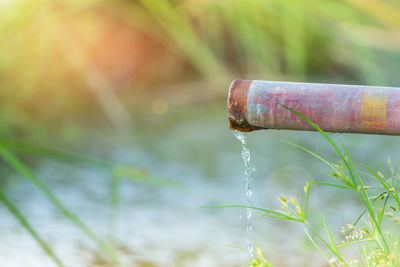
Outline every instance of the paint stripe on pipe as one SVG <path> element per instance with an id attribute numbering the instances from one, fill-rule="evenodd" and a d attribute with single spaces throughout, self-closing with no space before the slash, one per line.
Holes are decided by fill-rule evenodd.
<path id="1" fill-rule="evenodd" d="M 361 124 L 363 129 L 368 130 L 378 130 L 385 129 L 386 127 L 387 98 L 387 94 L 384 90 L 370 89 L 368 88 L 364 90 L 362 99 L 361 110 Z"/>

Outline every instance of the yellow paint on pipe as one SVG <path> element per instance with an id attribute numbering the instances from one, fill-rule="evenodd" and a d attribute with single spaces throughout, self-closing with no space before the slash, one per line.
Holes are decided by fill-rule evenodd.
<path id="1" fill-rule="evenodd" d="M 361 108 L 361 124 L 364 129 L 373 130 L 385 129 L 386 125 L 387 96 L 384 92 L 380 93 L 376 91 L 367 88 L 364 91 L 362 99 Z"/>

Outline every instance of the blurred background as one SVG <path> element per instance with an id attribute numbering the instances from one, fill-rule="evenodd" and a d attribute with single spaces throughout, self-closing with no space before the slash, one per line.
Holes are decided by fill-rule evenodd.
<path id="1" fill-rule="evenodd" d="M 175 0 L 120 0 L 114 1 L 86 0 L 0 0 L 0 136 L 3 144 L 34 172 L 44 184 L 102 240 L 111 247 L 126 266 L 245 266 L 246 253 L 225 245 L 245 246 L 245 211 L 238 209 L 202 210 L 197 207 L 210 204 L 241 204 L 245 203 L 243 169 L 239 143 L 228 128 L 226 112 L 226 98 L 231 79 L 250 79 L 399 86 L 400 82 L 400 2 L 392 0 L 263 0 Z M 65 266 L 120 266 L 56 208 L 38 187 L 29 183 L 3 159 L 0 181 L 6 195 Z M 253 165 L 257 170 L 254 179 L 254 204 L 262 206 L 276 205 L 276 195 L 297 192 L 310 172 L 312 159 L 303 153 L 285 144 L 283 140 L 314 148 L 335 160 L 332 151 L 316 133 L 277 131 L 262 131 L 248 134 Z M 266 219 L 259 222 L 256 218 L 254 238 L 267 257 L 277 266 L 323 266 L 323 259 L 315 254 L 297 226 Z M 26 266 L 57 266 L 19 222 L 18 217 L 2 205 L 0 209 L 0 265 L 5 267 Z M 332 135 L 347 145 L 356 160 L 382 169 L 387 156 L 391 156 L 394 164 L 400 159 L 397 137 L 346 135 Z M 325 215 L 335 231 L 344 223 L 349 223 L 361 213 L 356 199 L 317 187 L 314 193 L 316 216 Z M 110 162 L 107 168 L 82 165 L 78 153 Z M 73 151 L 73 162 L 65 163 L 67 151 Z"/>

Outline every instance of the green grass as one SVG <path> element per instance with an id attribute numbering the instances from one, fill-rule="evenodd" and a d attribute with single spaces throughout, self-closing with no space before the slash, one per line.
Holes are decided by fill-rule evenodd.
<path id="1" fill-rule="evenodd" d="M 121 1 L 107 2 L 96 0 L 83 4 L 72 1 L 62 1 L 62 11 L 49 0 L 23 0 L 18 2 L 7 1 L 0 10 L 0 50 L 10 52 L 0 55 L 0 74 L 3 78 L 0 84 L 0 118 L 2 122 L 0 132 L 3 137 L 15 137 L 15 129 L 20 129 L 19 133 L 37 138 L 46 138 L 51 133 L 72 139 L 79 138 L 77 122 L 97 115 L 117 125 L 118 118 L 129 115 L 131 91 L 116 91 L 105 100 L 112 79 L 107 72 L 96 70 L 98 86 L 94 88 L 87 81 L 88 75 L 93 74 L 92 49 L 97 46 L 113 23 L 131 33 L 134 38 L 137 33 L 148 39 L 138 38 L 137 43 L 130 44 L 133 52 L 144 56 L 130 59 L 138 66 L 144 65 L 141 76 L 132 76 L 131 88 L 165 88 L 165 84 L 171 85 L 202 80 L 203 90 L 211 91 L 211 95 L 225 96 L 226 86 L 232 78 L 242 78 L 302 81 L 332 81 L 381 85 L 399 83 L 395 69 L 400 68 L 398 57 L 400 47 L 390 40 L 400 27 L 398 21 L 400 6 L 396 1 L 384 1 L 368 0 L 365 5 L 353 0 L 266 1 L 250 0 L 210 1 L 197 1 L 189 0 Z M 160 46 L 161 54 L 156 56 L 144 49 L 155 43 Z M 170 69 L 176 69 L 177 76 L 169 75 Z M 107 10 L 107 16 L 102 15 L 99 10 Z"/>
<path id="2" fill-rule="evenodd" d="M 62 262 L 57 256 L 51 248 L 51 246 L 46 243 L 33 228 L 25 217 L 19 210 L 12 202 L 13 201 L 9 200 L 3 190 L 0 190 L 0 200 L 7 208 L 14 217 L 19 221 L 22 226 L 32 237 L 39 245 L 48 256 L 53 260 L 56 265 L 60 267 L 64 267 L 65 266 Z"/>
<path id="3" fill-rule="evenodd" d="M 96 243 L 101 250 L 115 262 L 118 266 L 122 266 L 122 264 L 115 252 L 107 243 L 100 238 L 92 231 L 90 227 L 85 224 L 82 220 L 69 209 L 66 206 L 58 197 L 54 195 L 48 187 L 28 168 L 15 156 L 3 145 L 0 145 L 0 157 L 12 168 L 19 174 L 25 178 L 29 181 L 39 190 L 46 196 L 49 201 L 53 203 L 56 208 L 72 223 L 77 226 L 80 230 L 94 242 Z"/>
<path id="4" fill-rule="evenodd" d="M 13 154 L 10 150 L 27 155 L 32 155 L 62 162 L 73 166 L 77 164 L 93 168 L 100 168 L 109 172 L 111 177 L 110 196 L 110 200 L 109 235 L 112 242 L 116 228 L 120 201 L 119 198 L 119 190 L 121 181 L 125 180 L 140 184 L 148 185 L 157 187 L 164 186 L 180 189 L 181 185 L 169 180 L 146 173 L 144 170 L 121 164 L 99 159 L 78 153 L 66 151 L 50 147 L 34 145 L 26 143 L 3 139 L 0 142 L 0 157 L 17 173 L 24 177 L 43 193 L 68 220 L 77 227 L 98 246 L 101 252 L 109 258 L 112 262 L 118 266 L 125 266 L 121 261 L 111 245 L 101 238 L 72 211 L 33 173 L 18 157 Z M 58 266 L 64 266 L 51 249 L 39 235 L 30 225 L 28 221 L 6 196 L 2 190 L 0 193 L 0 199 L 15 217 L 20 221 L 22 225 L 44 250 L 48 256 L 52 258 Z"/>
<path id="5" fill-rule="evenodd" d="M 348 151 L 344 145 L 340 147 L 317 125 L 300 113 L 288 107 L 284 107 L 305 120 L 328 141 L 339 157 L 339 163 L 331 162 L 307 148 L 294 144 L 290 144 L 303 150 L 314 157 L 310 178 L 304 187 L 304 203 L 292 196 L 279 198 L 281 209 L 277 210 L 262 207 L 242 205 L 231 205 L 209 206 L 207 208 L 225 208 L 229 207 L 246 208 L 251 208 L 261 214 L 261 218 L 268 217 L 280 220 L 296 222 L 301 224 L 306 236 L 314 247 L 325 259 L 330 266 L 346 266 L 350 267 L 363 266 L 378 266 L 383 267 L 400 266 L 399 249 L 400 233 L 396 230 L 400 221 L 400 198 L 398 187 L 400 180 L 400 173 L 395 171 L 390 159 L 388 159 L 389 174 L 375 171 L 365 165 L 366 172 L 360 172 L 353 161 Z M 355 223 L 347 225 L 341 229 L 346 239 L 341 243 L 337 242 L 340 236 L 334 236 L 326 221 L 322 219 L 322 231 L 310 218 L 309 212 L 310 189 L 312 185 L 332 187 L 337 190 L 345 190 L 354 194 L 366 210 L 359 216 L 354 218 Z M 329 177 L 333 182 L 317 182 L 314 177 L 315 165 L 315 159 L 319 161 L 330 169 Z M 357 249 L 359 254 L 349 256 L 347 252 L 348 247 Z M 251 266 L 265 266 L 259 261 L 255 261 L 256 265 Z"/>

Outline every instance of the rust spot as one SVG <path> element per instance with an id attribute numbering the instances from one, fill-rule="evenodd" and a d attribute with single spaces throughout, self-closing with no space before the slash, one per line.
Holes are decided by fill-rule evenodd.
<path id="1" fill-rule="evenodd" d="M 252 82 L 251 80 L 234 80 L 231 85 L 229 91 L 228 101 L 227 106 L 228 104 L 228 110 L 229 126 L 231 129 L 235 129 L 244 132 L 248 132 L 259 129 L 258 127 L 254 127 L 249 124 L 246 118 L 247 108 L 247 97 L 249 88 Z"/>
<path id="2" fill-rule="evenodd" d="M 233 130 L 237 130 L 243 132 L 251 132 L 251 131 L 259 129 L 260 128 L 252 127 L 242 128 L 235 126 L 232 125 L 230 121 L 229 123 L 229 127 Z"/>

